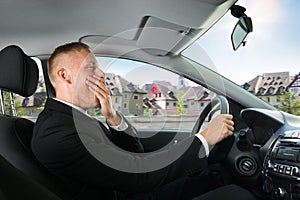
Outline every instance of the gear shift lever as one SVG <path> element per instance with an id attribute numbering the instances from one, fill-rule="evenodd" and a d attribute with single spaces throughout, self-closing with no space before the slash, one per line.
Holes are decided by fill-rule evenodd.
<path id="1" fill-rule="evenodd" d="M 244 129 L 240 130 L 238 138 L 237 146 L 239 149 L 239 150 L 243 151 L 247 151 L 251 149 L 252 145 L 252 144 L 248 137 L 248 131 L 247 129 Z"/>

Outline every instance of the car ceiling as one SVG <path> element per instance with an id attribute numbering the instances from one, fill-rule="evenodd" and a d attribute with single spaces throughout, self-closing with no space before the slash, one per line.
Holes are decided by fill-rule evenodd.
<path id="1" fill-rule="evenodd" d="M 161 48 L 167 51 L 159 53 L 165 54 L 169 51 L 179 53 L 193 41 L 198 38 L 213 24 L 226 13 L 237 0 L 137 0 L 109 0 L 105 1 L 95 0 L 86 1 L 82 0 L 65 1 L 51 0 L 0 0 L 0 22 L 1 26 L 0 33 L 1 37 L 0 44 L 1 49 L 8 45 L 13 44 L 21 46 L 27 54 L 34 56 L 39 55 L 50 55 L 56 46 L 73 41 L 78 41 L 84 37 L 88 43 L 89 36 L 100 36 L 105 37 L 116 36 L 126 41 L 133 42 L 142 48 L 148 48 L 149 44 L 153 48 Z M 181 41 L 183 37 L 178 37 L 178 31 L 189 36 L 190 40 Z M 146 31 L 150 27 L 157 27 L 156 31 Z M 171 37 L 169 32 L 163 33 L 165 29 L 172 30 Z M 156 34 L 154 38 L 150 36 Z"/>

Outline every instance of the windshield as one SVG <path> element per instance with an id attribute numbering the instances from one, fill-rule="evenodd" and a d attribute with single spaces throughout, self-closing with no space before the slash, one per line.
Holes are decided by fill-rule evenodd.
<path id="1" fill-rule="evenodd" d="M 288 0 L 283 1 L 281 0 L 253 0 L 249 1 L 241 0 L 236 3 L 246 8 L 246 14 L 253 19 L 253 31 L 247 40 L 246 46 L 242 46 L 236 51 L 232 50 L 230 36 L 235 24 L 238 19 L 232 16 L 229 12 L 213 27 L 198 40 L 195 44 L 184 51 L 183 55 L 199 62 L 219 73 L 239 85 L 245 84 L 258 76 L 262 76 L 266 73 L 289 72 L 289 76 L 294 76 L 300 72 L 300 47 L 299 43 L 300 25 L 297 20 L 300 18 L 300 1 Z"/>

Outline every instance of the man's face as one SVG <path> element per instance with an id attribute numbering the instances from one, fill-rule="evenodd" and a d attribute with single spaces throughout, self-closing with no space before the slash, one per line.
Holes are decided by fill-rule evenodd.
<path id="1" fill-rule="evenodd" d="M 98 63 L 93 53 L 89 52 L 85 50 L 83 50 L 79 52 L 75 52 L 76 56 L 74 60 L 75 61 L 74 65 L 73 76 L 74 85 L 73 100 L 73 104 L 78 106 L 84 109 L 96 107 L 100 107 L 100 105 L 99 101 L 95 96 L 89 89 L 88 85 L 86 83 L 88 76 L 92 76 L 95 75 L 99 76 L 104 77 L 104 72 L 100 69 L 99 68 Z"/>

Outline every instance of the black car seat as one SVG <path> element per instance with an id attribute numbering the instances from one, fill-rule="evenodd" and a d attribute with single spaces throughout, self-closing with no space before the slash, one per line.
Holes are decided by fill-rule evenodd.
<path id="1" fill-rule="evenodd" d="M 45 187 L 36 181 L 13 166 L 5 159 L 0 155 L 0 198 L 2 200 L 15 200 L 22 199 L 27 200 L 25 199 L 32 200 L 63 200 L 60 198 L 50 191 Z"/>
<path id="2" fill-rule="evenodd" d="M 24 118 L 14 116 L 2 115 L 0 117 L 0 155 L 3 157 L 2 162 L 6 160 L 14 167 L 25 174 L 29 179 L 29 177 L 49 190 L 62 199 L 70 199 L 69 195 L 65 193 L 60 180 L 52 174 L 38 162 L 31 151 L 30 142 L 32 135 L 34 124 L 32 121 Z M 9 46 L 0 51 L 0 89 L 18 94 L 25 97 L 32 95 L 36 90 L 38 82 L 38 65 L 17 46 Z M 1 174 L 0 182 L 5 181 Z M 15 187 L 15 192 L 18 192 L 19 188 Z"/>

